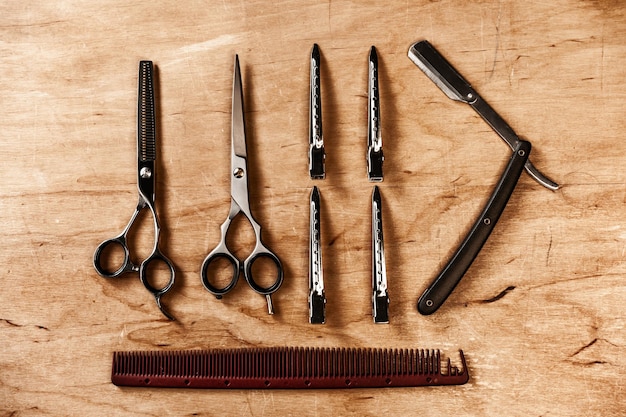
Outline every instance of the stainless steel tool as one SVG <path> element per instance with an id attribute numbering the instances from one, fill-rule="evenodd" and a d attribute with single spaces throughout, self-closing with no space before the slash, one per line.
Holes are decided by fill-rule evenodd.
<path id="1" fill-rule="evenodd" d="M 312 324 L 325 324 L 325 309 L 326 301 L 323 272 L 322 255 L 321 235 L 320 194 L 317 187 L 313 187 L 310 198 L 310 219 L 309 242 L 309 322 Z"/>
<path id="2" fill-rule="evenodd" d="M 389 323 L 389 318 L 388 309 L 389 305 L 389 301 L 383 236 L 382 203 L 380 192 L 378 186 L 375 186 L 372 195 L 372 288 L 373 292 L 372 297 L 373 310 L 372 308 L 373 319 L 375 323 Z"/>
<path id="3" fill-rule="evenodd" d="M 259 294 L 265 296 L 269 315 L 274 313 L 271 295 L 278 290 L 283 281 L 284 271 L 280 260 L 277 255 L 264 245 L 261 238 L 261 227 L 252 215 L 249 203 L 248 176 L 246 136 L 244 117 L 243 90 L 238 56 L 235 57 L 232 98 L 231 155 L 231 168 L 230 172 L 231 188 L 231 205 L 227 218 L 221 226 L 221 236 L 219 244 L 209 253 L 202 264 L 200 273 L 203 287 L 219 299 L 234 288 L 241 273 L 250 287 Z M 256 241 L 253 250 L 242 263 L 227 247 L 227 236 L 232 220 L 241 214 L 248 220 L 254 231 Z M 276 266 L 276 276 L 274 282 L 265 288 L 254 279 L 253 264 L 261 258 L 269 259 Z M 231 281 L 224 287 L 218 288 L 212 282 L 213 277 L 210 269 L 211 265 L 220 259 L 225 259 L 231 264 L 233 273 Z"/>
<path id="4" fill-rule="evenodd" d="M 503 140 L 514 150 L 521 139 L 493 108 L 487 103 L 455 69 L 426 39 L 412 45 L 409 50 L 408 56 L 450 99 L 468 104 L 482 117 Z M 525 170 L 540 184 L 553 191 L 558 189 L 559 185 L 544 175 L 528 160 L 525 164 Z"/>
<path id="5" fill-rule="evenodd" d="M 324 139 L 322 129 L 322 112 L 321 89 L 320 64 L 321 59 L 319 46 L 314 44 L 311 52 L 310 63 L 310 93 L 309 116 L 309 174 L 312 179 L 325 179 L 325 156 Z"/>
<path id="6" fill-rule="evenodd" d="M 375 182 L 379 182 L 383 181 L 383 163 L 384 159 L 380 113 L 380 98 L 378 76 L 378 55 L 375 46 L 372 46 L 370 50 L 368 72 L 368 127 L 367 150 L 367 156 L 366 154 L 369 181 Z"/>
<path id="7" fill-rule="evenodd" d="M 138 272 L 140 280 L 148 291 L 154 296 L 157 306 L 169 320 L 175 319 L 162 305 L 161 298 L 173 287 L 175 279 L 175 269 L 173 263 L 161 252 L 160 245 L 161 230 L 156 209 L 156 165 L 157 155 L 156 132 L 156 113 L 153 70 L 153 61 L 140 61 L 139 66 L 137 132 L 137 153 L 138 163 L 137 168 L 138 202 L 129 222 L 120 235 L 104 241 L 96 248 L 93 261 L 94 266 L 99 275 L 106 278 L 115 278 L 123 274 L 131 272 Z M 154 231 L 154 243 L 152 251 L 139 265 L 133 263 L 128 245 L 128 235 L 140 213 L 146 208 L 152 215 Z M 154 269 L 148 267 L 159 263 L 165 264 L 170 273 L 169 281 L 163 286 L 159 288 L 151 284 L 150 271 Z M 118 269 L 111 271 L 103 265 L 104 258 L 108 258 L 108 249 L 117 246 L 123 248 L 124 258 Z"/>
<path id="8" fill-rule="evenodd" d="M 488 238 L 505 208 L 524 168 L 538 183 L 551 190 L 556 190 L 559 186 L 536 169 L 528 159 L 531 149 L 531 142 L 521 139 L 503 119 L 483 100 L 469 84 L 429 42 L 424 40 L 413 44 L 409 50 L 409 57 L 449 98 L 469 104 L 511 148 L 513 152 L 507 165 L 483 210 L 466 237 L 440 273 L 419 298 L 417 308 L 420 313 L 426 315 L 434 313 L 446 300 L 469 268 Z"/>

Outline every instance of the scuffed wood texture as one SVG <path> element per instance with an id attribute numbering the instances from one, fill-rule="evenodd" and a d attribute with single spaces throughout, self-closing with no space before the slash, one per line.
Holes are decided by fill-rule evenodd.
<path id="1" fill-rule="evenodd" d="M 6 1 L 0 5 L 0 260 L 2 279 L 0 298 L 0 411 L 1 416 L 84 415 L 220 415 L 623 416 L 626 412 L 626 340 L 624 300 L 626 296 L 626 143 L 625 139 L 626 13 L 620 1 L 492 2 L 416 1 L 378 2 L 250 1 L 152 2 Z M 111 356 L 114 350 L 175 349 L 284 345 L 441 348 L 455 360 L 458 347 L 466 351 L 472 381 L 463 387 L 338 391 L 219 391 L 120 389 L 110 383 Z M 424 318 L 415 309 L 417 298 L 445 263 L 480 211 L 508 158 L 509 149 L 468 106 L 448 100 L 406 56 L 410 43 L 428 38 L 519 133 L 534 143 L 531 159 L 537 167 L 563 185 L 557 193 L 545 190 L 524 173 L 500 222 L 463 281 L 438 313 Z M 152 59 L 158 68 L 159 140 L 158 205 L 164 229 L 164 248 L 178 267 L 177 287 L 163 300 L 179 321 L 166 321 L 135 275 L 110 281 L 96 275 L 91 260 L 97 243 L 120 232 L 135 205 L 136 66 L 140 59 Z M 277 315 L 268 316 L 263 298 L 241 283 L 220 302 L 202 288 L 198 273 L 201 260 L 216 243 L 229 205 L 229 139 L 233 54 L 240 54 L 244 81 L 253 212 L 264 228 L 264 238 L 284 262 L 287 278 L 274 299 Z M 365 165 L 367 56 L 371 44 L 379 48 L 386 180 L 381 184 L 392 323 L 373 325 L 370 298 L 370 194 Z M 320 187 L 324 212 L 322 216 L 328 321 L 323 327 L 307 324 L 307 285 L 308 196 L 313 183 Z M 307 176 L 308 55 L 315 41 L 322 51 L 324 129 L 327 151 L 327 180 L 314 182 Z M 252 240 L 251 230 L 243 221 L 231 239 L 242 255 Z M 147 253 L 149 221 L 139 230 L 140 253 Z"/>

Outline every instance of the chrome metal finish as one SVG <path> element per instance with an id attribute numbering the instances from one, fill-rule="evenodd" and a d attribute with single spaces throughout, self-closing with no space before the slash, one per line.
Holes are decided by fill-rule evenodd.
<path id="1" fill-rule="evenodd" d="M 378 186 L 375 186 L 372 195 L 372 286 L 373 292 L 372 296 L 373 310 L 372 309 L 373 317 L 375 323 L 389 323 L 388 311 L 389 301 L 384 249 L 382 211 L 382 205 L 380 192 Z"/>
<path id="2" fill-rule="evenodd" d="M 376 48 L 372 45 L 369 56 L 368 83 L 368 146 L 366 158 L 367 158 L 368 177 L 369 181 L 376 182 L 381 182 L 383 179 L 383 162 L 384 160 L 380 118 L 380 104 L 378 74 L 378 58 Z"/>
<path id="3" fill-rule="evenodd" d="M 231 204 L 228 216 L 220 228 L 221 232 L 220 242 L 207 256 L 203 262 L 200 273 L 203 287 L 219 299 L 234 288 L 241 272 L 250 287 L 259 294 L 265 296 L 269 315 L 274 313 L 273 304 L 271 296 L 282 284 L 284 270 L 278 257 L 263 244 L 261 237 L 261 226 L 254 218 L 250 210 L 248 184 L 247 156 L 242 83 L 238 55 L 235 59 L 233 81 L 232 106 L 231 147 Z M 241 261 L 228 249 L 226 241 L 227 233 L 233 219 L 240 214 L 244 215 L 249 222 L 253 229 L 256 240 L 254 248 L 245 260 Z M 276 280 L 268 287 L 263 287 L 254 280 L 252 269 L 252 264 L 260 258 L 266 258 L 273 262 L 276 267 Z M 211 283 L 211 277 L 209 273 L 209 265 L 218 259 L 225 259 L 232 265 L 233 275 L 229 284 L 222 288 L 218 288 Z"/>
<path id="4" fill-rule="evenodd" d="M 118 236 L 104 241 L 97 247 L 94 254 L 93 265 L 99 275 L 106 278 L 115 278 L 123 274 L 131 272 L 138 272 L 140 280 L 146 289 L 152 294 L 159 309 L 170 321 L 175 319 L 164 307 L 160 299 L 173 287 L 175 280 L 175 269 L 173 263 L 160 251 L 160 239 L 161 229 L 158 218 L 155 204 L 156 198 L 155 190 L 156 186 L 155 172 L 156 164 L 156 110 L 154 88 L 153 65 L 152 61 L 140 61 L 139 66 L 138 85 L 137 140 L 137 172 L 138 202 L 128 224 Z M 138 265 L 131 260 L 131 253 L 128 243 L 128 235 L 134 224 L 140 212 L 145 209 L 149 210 L 153 221 L 154 237 L 152 252 Z M 106 247 L 118 246 L 122 248 L 124 256 L 121 266 L 115 271 L 111 271 L 103 266 L 103 258 L 107 257 Z M 163 287 L 155 287 L 151 281 L 149 264 L 161 263 L 166 265 L 170 275 L 169 281 Z"/>
<path id="5" fill-rule="evenodd" d="M 321 239 L 320 206 L 320 194 L 317 187 L 313 187 L 310 198 L 310 216 L 309 259 L 309 322 L 313 324 L 325 324 L 325 307 L 326 301 L 324 283 L 322 257 Z"/>
<path id="6" fill-rule="evenodd" d="M 325 179 L 325 154 L 324 141 L 322 129 L 321 79 L 320 78 L 320 53 L 318 45 L 314 44 L 311 52 L 310 65 L 310 95 L 309 118 L 309 174 L 312 179 Z"/>

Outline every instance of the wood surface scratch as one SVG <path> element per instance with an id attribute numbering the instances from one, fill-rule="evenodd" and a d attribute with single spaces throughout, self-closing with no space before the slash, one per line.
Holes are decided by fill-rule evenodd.
<path id="1" fill-rule="evenodd" d="M 487 304 L 495 302 L 501 299 L 516 288 L 515 286 L 509 286 L 495 296 L 481 301 L 482 303 Z"/>

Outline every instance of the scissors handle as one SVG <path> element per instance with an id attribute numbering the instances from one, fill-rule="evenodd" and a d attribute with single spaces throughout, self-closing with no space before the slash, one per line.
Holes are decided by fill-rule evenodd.
<path id="1" fill-rule="evenodd" d="M 268 249 L 259 241 L 256 248 L 244 262 L 244 275 L 247 282 L 254 291 L 262 295 L 269 295 L 278 290 L 282 283 L 284 276 L 282 264 L 278 257 Z M 254 280 L 252 267 L 255 262 L 262 258 L 266 258 L 272 260 L 276 267 L 276 279 L 270 286 L 266 287 L 261 286 Z"/>
<path id="2" fill-rule="evenodd" d="M 106 278 L 115 278 L 127 272 L 135 272 L 139 270 L 138 266 L 132 263 L 130 259 L 130 253 L 128 247 L 125 233 L 115 237 L 104 241 L 100 244 L 97 247 L 94 254 L 93 265 L 99 275 Z M 124 256 L 122 263 L 117 269 L 113 271 L 102 265 L 103 255 L 107 248 L 112 247 L 113 246 L 118 246 L 122 248 Z"/>
<path id="3" fill-rule="evenodd" d="M 134 264 L 130 258 L 130 251 L 127 242 L 127 236 L 139 213 L 146 203 L 140 198 L 139 202 L 128 223 L 122 232 L 118 236 L 104 241 L 98 245 L 94 253 L 93 265 L 99 275 L 106 278 L 115 278 L 125 273 L 139 271 L 139 266 Z M 102 265 L 102 258 L 108 256 L 104 254 L 107 248 L 112 247 L 113 246 L 118 246 L 122 248 L 124 256 L 123 260 L 118 269 L 111 271 Z"/>
<path id="4" fill-rule="evenodd" d="M 225 294 L 232 290 L 237 283 L 241 267 L 240 262 L 229 250 L 226 243 L 226 237 L 232 220 L 236 215 L 236 209 L 231 206 L 231 212 L 227 218 L 220 227 L 221 234 L 220 241 L 217 247 L 210 252 L 204 260 L 201 267 L 201 280 L 204 288 L 219 299 Z M 208 272 L 210 265 L 219 259 L 223 259 L 232 265 L 232 280 L 225 286 L 220 288 L 210 283 L 215 279 Z"/>
<path id="5" fill-rule="evenodd" d="M 156 304 L 163 314 L 170 320 L 174 321 L 175 319 L 171 314 L 166 311 L 161 302 L 161 297 L 167 293 L 173 286 L 175 281 L 175 269 L 173 264 L 170 259 L 165 256 L 159 249 L 156 243 L 154 249 L 149 257 L 142 262 L 139 268 L 139 276 L 140 280 L 144 286 L 155 298 Z M 150 270 L 148 266 L 157 263 L 163 263 L 168 267 L 170 276 L 169 281 L 163 286 L 159 288 L 153 285 L 150 279 Z"/>
<path id="6" fill-rule="evenodd" d="M 219 299 L 225 294 L 232 290 L 237 283 L 240 272 L 240 262 L 226 247 L 223 241 L 219 246 L 212 251 L 204 260 L 201 267 L 201 277 L 202 283 L 206 290 L 208 291 Z M 213 263 L 220 259 L 224 259 L 232 265 L 232 280 L 225 286 L 220 288 L 212 284 L 213 278 L 209 272 L 209 266 Z"/>
<path id="7" fill-rule="evenodd" d="M 226 244 L 226 236 L 232 219 L 237 214 L 235 209 L 231 209 L 231 214 L 221 226 L 221 237 L 220 242 L 216 248 L 207 255 L 202 264 L 200 273 L 202 283 L 206 290 L 213 294 L 219 299 L 234 288 L 243 269 L 243 273 L 247 283 L 256 292 L 265 296 L 267 301 L 269 314 L 273 314 L 273 306 L 271 298 L 271 294 L 278 290 L 283 281 L 284 275 L 284 271 L 281 262 L 277 256 L 262 244 L 260 237 L 261 232 L 260 227 L 250 216 L 246 216 L 250 222 L 255 232 L 257 239 L 256 245 L 252 253 L 244 260 L 243 264 L 236 258 L 228 248 Z M 271 260 L 275 264 L 277 272 L 275 281 L 269 287 L 263 287 L 256 282 L 253 276 L 253 264 L 261 258 L 266 258 Z M 232 278 L 230 282 L 223 287 L 218 287 L 212 283 L 214 279 L 213 273 L 209 273 L 209 269 L 210 265 L 220 259 L 223 259 L 232 265 Z"/>
<path id="8" fill-rule="evenodd" d="M 274 314 L 273 303 L 270 295 L 277 291 L 283 282 L 284 274 L 282 265 L 278 257 L 268 249 L 259 241 L 257 245 L 258 248 L 244 261 L 244 276 L 250 287 L 256 292 L 265 296 L 268 308 L 268 314 L 272 315 Z M 274 262 L 277 272 L 275 282 L 267 287 L 263 287 L 256 282 L 253 277 L 252 267 L 255 261 L 259 260 L 261 258 L 267 258 Z"/>
<path id="9" fill-rule="evenodd" d="M 140 280 L 146 288 L 155 298 L 157 305 L 163 314 L 170 320 L 175 320 L 173 316 L 164 309 L 161 302 L 161 297 L 171 289 L 175 280 L 175 269 L 173 264 L 160 250 L 158 245 L 159 241 L 160 229 L 155 210 L 152 204 L 148 201 L 146 197 L 140 194 L 139 202 L 129 222 L 120 235 L 102 242 L 96 249 L 94 253 L 93 265 L 99 275 L 106 278 L 115 278 L 125 273 L 132 272 L 138 272 Z M 151 211 L 153 219 L 155 234 L 155 239 L 153 251 L 149 256 L 138 265 L 134 264 L 130 258 L 130 251 L 127 236 L 141 210 L 147 207 Z M 156 262 L 161 262 L 168 266 L 170 276 L 169 280 L 163 287 L 158 288 L 151 284 L 149 277 L 148 266 Z M 112 271 L 103 265 L 103 258 L 109 257 L 105 253 L 106 249 L 113 246 L 118 246 L 122 248 L 124 256 L 123 260 L 118 269 Z"/>

